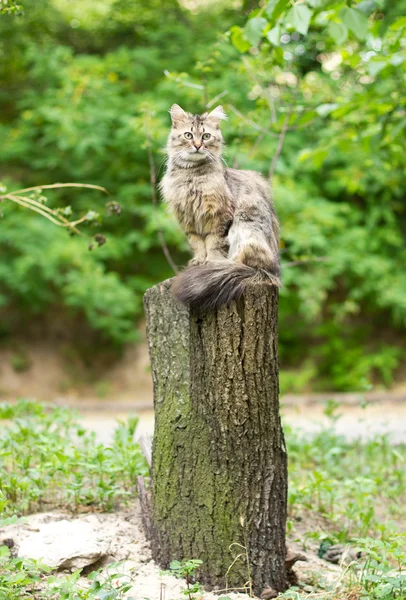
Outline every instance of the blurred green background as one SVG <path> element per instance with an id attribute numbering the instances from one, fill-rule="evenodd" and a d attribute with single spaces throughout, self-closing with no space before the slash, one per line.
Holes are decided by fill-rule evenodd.
<path id="1" fill-rule="evenodd" d="M 105 186 L 122 208 L 121 214 L 106 215 L 100 227 L 108 242 L 90 252 L 85 238 L 72 236 L 37 214 L 6 200 L 0 203 L 0 347 L 11 348 L 19 340 L 11 359 L 14 371 L 25 371 L 24 340 L 47 339 L 54 351 L 74 352 L 87 368 L 101 361 L 118 362 L 129 344 L 137 343 L 144 289 L 174 274 L 162 251 L 159 237 L 162 232 L 176 265 L 184 265 L 188 259 L 187 242 L 174 220 L 152 202 L 149 149 L 158 179 L 164 171 L 164 146 L 169 127 L 168 109 L 174 101 L 192 113 L 222 103 L 230 119 L 222 126 L 227 145 L 225 157 L 229 166 L 254 169 L 272 177 L 273 195 L 280 220 L 284 287 L 280 294 L 280 355 L 282 392 L 367 390 L 373 385 L 390 387 L 405 380 L 406 268 L 405 35 L 406 3 L 387 0 L 339 1 L 320 0 L 288 1 L 125 0 L 22 0 L 24 14 L 6 10 L 0 16 L 0 181 L 8 190 L 60 182 L 81 182 Z M 77 219 L 89 209 L 106 214 L 104 195 L 89 190 L 65 190 L 47 194 L 49 207 L 71 206 Z"/>

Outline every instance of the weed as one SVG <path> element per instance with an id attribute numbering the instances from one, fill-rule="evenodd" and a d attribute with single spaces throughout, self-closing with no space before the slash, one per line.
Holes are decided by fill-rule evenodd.
<path id="1" fill-rule="evenodd" d="M 120 422 L 115 430 L 111 446 L 106 446 L 97 442 L 95 434 L 87 431 L 80 425 L 74 412 L 68 409 L 22 400 L 14 404 L 0 404 L 0 418 L 13 420 L 3 430 L 0 440 L 0 474 L 2 493 L 0 497 L 0 515 L 23 514 L 41 509 L 44 505 L 61 506 L 75 510 L 85 506 L 106 510 L 111 510 L 119 503 L 136 494 L 136 475 L 147 475 L 147 465 L 138 445 L 132 440 L 138 420 L 133 416 L 127 423 Z"/>
<path id="2" fill-rule="evenodd" d="M 397 530 L 393 521 L 403 521 L 406 517 L 406 458 L 405 445 L 394 446 L 386 435 L 380 435 L 366 441 L 359 439 L 349 440 L 335 431 L 335 424 L 338 419 L 335 406 L 330 402 L 326 412 L 330 418 L 332 424 L 314 435 L 307 435 L 285 426 L 285 431 L 289 460 L 289 516 L 292 530 L 299 519 L 305 519 L 312 523 L 312 529 L 304 532 L 308 535 L 322 536 L 326 533 L 324 525 L 328 528 L 328 533 L 336 544 L 350 541 L 355 537 L 365 537 L 378 534 L 384 538 Z M 320 523 L 314 531 L 314 522 Z"/>
<path id="3" fill-rule="evenodd" d="M 0 597 L 6 600 L 20 600 L 23 596 L 33 595 L 36 591 L 43 575 L 49 573 L 52 569 L 34 560 L 11 557 L 9 548 L 5 546 L 0 546 Z"/>
<path id="4" fill-rule="evenodd" d="M 358 577 L 361 590 L 360 600 L 393 600 L 398 599 L 403 600 L 406 596 L 406 533 L 395 535 L 388 540 L 382 540 L 370 538 L 358 539 L 357 543 L 366 556 L 366 560 Z"/>
<path id="5" fill-rule="evenodd" d="M 170 563 L 170 570 L 177 578 L 185 578 L 186 582 L 186 587 L 183 591 L 183 593 L 189 600 L 193 600 L 195 596 L 193 595 L 204 591 L 200 583 L 195 581 L 194 580 L 198 569 L 202 563 L 202 561 L 198 559 L 191 559 L 187 560 L 185 559 L 181 561 L 175 560 Z"/>
<path id="6" fill-rule="evenodd" d="M 12 558 L 9 549 L 5 546 L 0 546 L 0 597 L 4 600 L 20 600 L 24 598 L 33 597 L 37 600 L 122 600 L 126 592 L 130 590 L 132 585 L 130 576 L 119 572 L 120 563 L 112 563 L 105 573 L 100 569 L 91 573 L 86 582 L 79 582 L 82 571 L 78 570 L 68 576 L 49 576 L 51 569 L 45 565 L 32 559 Z M 135 600 L 127 595 L 125 600 Z"/>
<path id="7" fill-rule="evenodd" d="M 335 424 L 339 418 L 336 405 L 330 402 L 325 409 L 331 425 L 312 437 L 285 427 L 289 458 L 289 516 L 288 527 L 291 536 L 300 525 L 299 539 L 304 543 L 355 545 L 362 552 L 361 559 L 350 564 L 334 582 L 321 578 L 311 584 L 320 591 L 308 594 L 298 588 L 291 588 L 279 597 L 292 600 L 316 597 L 320 600 L 401 600 L 406 598 L 405 537 L 394 533 L 397 526 L 405 517 L 406 493 L 405 445 L 393 446 L 387 436 L 378 436 L 367 441 L 357 440 L 350 441 L 336 433 Z M 83 429 L 72 410 L 21 400 L 14 404 L 0 404 L 0 419 L 7 419 L 0 441 L 0 527 L 15 522 L 18 516 L 39 509 L 44 505 L 63 506 L 78 510 L 84 505 L 99 509 L 111 509 L 135 494 L 135 481 L 137 474 L 147 474 L 147 466 L 138 446 L 133 440 L 138 418 L 132 417 L 126 422 L 118 422 L 110 447 L 99 444 L 94 435 Z M 12 600 L 34 597 L 38 600 L 120 600 L 130 590 L 130 577 L 109 568 L 107 572 L 96 571 L 84 581 L 77 572 L 65 577 L 51 577 L 48 568 L 35 561 L 11 557 L 8 547 L 0 548 L 0 599 Z M 193 600 L 203 591 L 196 579 L 201 560 L 172 561 L 170 568 L 173 575 L 186 578 L 185 599 Z M 246 559 L 247 547 L 245 538 L 237 559 Z"/>

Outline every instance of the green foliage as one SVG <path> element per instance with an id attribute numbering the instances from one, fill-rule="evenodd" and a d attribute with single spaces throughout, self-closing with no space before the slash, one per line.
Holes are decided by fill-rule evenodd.
<path id="1" fill-rule="evenodd" d="M 23 12 L 23 6 L 19 3 L 16 2 L 16 0 L 0 0 L 0 15 L 4 14 L 5 15 L 10 14 L 8 15 L 14 14 L 21 15 Z"/>
<path id="2" fill-rule="evenodd" d="M 356 538 L 381 535 L 384 540 L 397 530 L 394 521 L 401 521 L 406 518 L 406 449 L 405 445 L 393 446 L 385 435 L 366 440 L 358 439 L 351 441 L 336 433 L 335 424 L 340 417 L 334 402 L 326 406 L 326 414 L 330 419 L 331 427 L 321 429 L 319 433 L 309 436 L 285 427 L 289 460 L 289 492 L 288 501 L 290 516 L 293 520 L 298 516 L 302 520 L 304 512 L 310 521 L 320 522 L 319 515 L 324 517 L 327 530 L 320 529 L 308 531 L 308 536 L 319 538 L 327 537 L 335 543 L 353 542 Z"/>
<path id="3" fill-rule="evenodd" d="M 231 40 L 238 51 L 244 54 L 242 70 L 252 82 L 249 94 L 255 102 L 245 126 L 258 128 L 255 154 L 258 164 L 272 145 L 271 137 L 279 134 L 286 120 L 288 129 L 281 158 L 277 164 L 274 180 L 275 199 L 282 225 L 282 249 L 285 266 L 281 306 L 281 364 L 296 369 L 305 362 L 315 370 L 314 379 L 306 384 L 325 389 L 364 389 L 375 381 L 390 386 L 399 363 L 405 356 L 402 344 L 386 337 L 389 327 L 398 337 L 406 326 L 406 293 L 404 232 L 406 224 L 403 198 L 405 162 L 400 143 L 404 126 L 404 88 L 405 48 L 402 38 L 406 23 L 403 16 L 406 3 L 374 2 L 347 3 L 331 0 L 294 3 L 270 0 L 261 10 L 254 10 L 245 26 L 231 28 Z M 271 114 L 271 124 L 264 128 L 267 112 Z M 243 158 L 242 165 L 252 167 L 252 163 Z M 304 357 L 303 346 L 311 352 Z"/>
<path id="4" fill-rule="evenodd" d="M 5 600 L 21 600 L 21 598 L 34 594 L 43 575 L 48 573 L 52 570 L 45 565 L 43 565 L 34 560 L 18 558 L 11 558 L 9 548 L 5 546 L 0 546 L 0 591 L 1 597 Z M 49 596 L 41 596 L 44 598 Z"/>
<path id="5" fill-rule="evenodd" d="M 115 430 L 111 445 L 107 446 L 97 442 L 95 434 L 87 431 L 79 424 L 76 414 L 66 408 L 54 407 L 21 399 L 15 404 L 0 403 L 0 418 L 13 421 L 4 426 L 0 442 L 0 478 L 1 482 L 0 515 L 24 514 L 40 508 L 45 503 L 58 506 L 62 505 L 77 511 L 82 506 L 92 506 L 110 510 L 136 493 L 136 475 L 147 474 L 147 465 L 138 445 L 133 440 L 134 432 L 138 421 L 134 416 L 127 423 L 119 422 Z"/>
<path id="6" fill-rule="evenodd" d="M 366 555 L 366 560 L 359 578 L 362 590 L 360 596 L 360 600 L 387 600 L 404 599 L 406 592 L 406 574 L 405 570 L 406 560 L 406 534 L 404 533 L 393 537 L 388 541 L 377 540 L 372 538 L 367 538 L 356 540 L 360 548 Z"/>
<path id="7" fill-rule="evenodd" d="M 84 324 L 104 343 L 119 346 L 133 339 L 134 325 L 142 311 L 142 295 L 147 287 L 173 274 L 159 243 L 161 231 L 178 266 L 187 262 L 187 244 L 175 221 L 152 203 L 147 147 L 152 151 L 158 178 L 163 174 L 163 148 L 169 125 L 167 109 L 175 101 L 196 112 L 220 96 L 230 118 L 224 126 L 228 164 L 268 173 L 285 127 L 283 146 L 272 177 L 276 207 L 280 217 L 284 284 L 280 305 L 280 354 L 285 390 L 315 389 L 362 390 L 374 383 L 390 386 L 405 355 L 402 341 L 406 324 L 405 175 L 404 131 L 405 89 L 404 1 L 375 0 L 351 3 L 344 0 L 270 0 L 260 5 L 244 21 L 240 11 L 222 3 L 192 11 L 173 0 L 144 3 L 83 0 L 80 5 L 62 0 L 50 0 L 45 10 L 37 1 L 25 0 L 25 17 L 0 17 L 0 55 L 8 57 L 0 65 L 0 77 L 8 84 L 0 90 L 0 122 L 2 177 L 10 190 L 54 181 L 81 181 L 106 187 L 123 211 L 119 219 L 114 208 L 103 223 L 108 243 L 88 254 L 84 242 L 21 208 L 2 202 L 3 219 L 0 223 L 0 304 L 9 324 L 9 335 L 32 319 L 48 319 L 56 308 L 66 323 Z M 52 210 L 68 206 L 76 216 L 101 212 L 99 202 L 85 190 L 64 190 L 56 191 L 47 203 Z M 306 373 L 296 380 L 290 376 L 295 370 Z"/>
<path id="8" fill-rule="evenodd" d="M 361 553 L 361 558 L 349 564 L 345 571 L 340 575 L 338 581 L 326 581 L 321 577 L 316 584 L 318 590 L 317 597 L 321 600 L 346 600 L 350 599 L 365 600 L 401 600 L 405 599 L 406 583 L 406 571 L 405 534 L 391 535 L 387 540 L 379 540 L 371 538 L 363 538 L 356 540 L 358 549 Z M 298 587 L 294 586 L 278 597 L 293 600 L 304 600 L 310 596 Z"/>
<path id="9" fill-rule="evenodd" d="M 186 587 L 183 591 L 184 596 L 185 596 L 190 600 L 192 600 L 196 597 L 193 595 L 203 591 L 203 588 L 200 583 L 194 580 L 199 567 L 203 562 L 199 559 L 184 559 L 181 561 L 175 560 L 170 563 L 170 571 L 177 577 L 186 579 Z"/>
<path id="10" fill-rule="evenodd" d="M 289 497 L 290 537 L 297 535 L 304 546 L 311 540 L 345 543 L 361 552 L 361 558 L 351 565 L 333 581 L 316 581 L 317 597 L 321 600 L 347 600 L 351 598 L 366 600 L 400 600 L 405 596 L 405 534 L 397 534 L 392 520 L 401 523 L 406 518 L 406 449 L 404 445 L 393 446 L 385 436 L 377 436 L 367 441 L 359 439 L 349 441 L 336 433 L 335 424 L 339 418 L 338 405 L 330 401 L 324 410 L 331 423 L 313 437 L 285 427 L 289 463 Z M 55 506 L 78 508 L 83 504 L 90 504 L 95 508 L 110 508 L 125 499 L 128 493 L 135 494 L 134 483 L 137 474 L 146 474 L 146 465 L 133 438 L 137 422 L 135 416 L 117 425 L 110 448 L 96 443 L 93 436 L 82 428 L 71 410 L 53 407 L 22 399 L 15 404 L 0 403 L 0 418 L 9 421 L 3 428 L 0 443 L 0 478 L 2 482 L 0 497 L 0 527 L 17 522 L 16 515 L 38 508 L 41 501 L 51 502 Z M 52 576 L 48 567 L 30 559 L 13 558 L 8 548 L 4 546 L 0 548 L 0 597 L 6 600 L 17 600 L 35 595 L 36 600 L 131 600 L 127 594 L 131 587 L 131 573 L 122 569 L 120 563 L 92 572 L 83 583 L 80 570 L 66 576 Z M 171 573 L 185 580 L 184 596 L 190 600 L 200 596 L 203 590 L 198 582 L 199 558 L 172 562 L 170 566 Z M 290 588 L 281 598 L 304 600 L 308 594 L 297 588 Z M 229 600 L 228 596 L 220 596 L 221 600 Z"/>
<path id="11" fill-rule="evenodd" d="M 80 586 L 78 581 L 81 574 L 80 569 L 68 576 L 62 577 L 51 577 L 47 578 L 44 598 L 57 598 L 60 600 L 125 600 L 135 600 L 126 594 L 132 587 L 130 574 L 120 572 L 121 562 L 117 563 L 111 563 L 106 571 L 101 569 L 96 570 L 90 573 L 87 578 L 90 582 L 90 586 L 84 587 Z"/>
<path id="12" fill-rule="evenodd" d="M 111 563 L 106 571 L 102 573 L 102 569 L 95 570 L 88 575 L 89 585 L 85 587 L 79 585 L 80 569 L 70 575 L 62 576 L 49 576 L 51 569 L 38 561 L 18 557 L 13 559 L 7 546 L 0 546 L 0 592 L 2 600 L 20 600 L 27 597 L 34 597 L 38 600 L 112 600 L 132 599 L 126 593 L 131 587 L 131 578 L 127 575 L 120 574 L 121 563 Z"/>

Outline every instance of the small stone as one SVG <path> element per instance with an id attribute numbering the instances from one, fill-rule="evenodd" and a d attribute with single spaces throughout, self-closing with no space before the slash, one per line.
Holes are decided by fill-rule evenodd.
<path id="1" fill-rule="evenodd" d="M 142 563 L 146 563 L 150 561 L 152 559 L 148 556 L 143 554 L 141 554 L 138 556 L 138 560 Z"/>
<path id="2" fill-rule="evenodd" d="M 278 596 L 278 592 L 276 592 L 273 588 L 269 587 L 267 588 L 265 588 L 261 594 L 260 598 L 263 600 L 269 600 Z"/>
<path id="3" fill-rule="evenodd" d="M 285 561 L 286 569 L 289 571 L 297 561 L 308 561 L 307 557 L 303 554 L 294 552 L 289 549 L 287 549 L 287 551 Z"/>

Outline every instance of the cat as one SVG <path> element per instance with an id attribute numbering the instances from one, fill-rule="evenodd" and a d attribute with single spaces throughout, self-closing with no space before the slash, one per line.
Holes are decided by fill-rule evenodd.
<path id="1" fill-rule="evenodd" d="M 175 103 L 170 110 L 172 125 L 166 148 L 168 157 L 166 172 L 160 184 L 161 193 L 186 234 L 194 255 L 187 268 L 176 276 L 172 289 L 176 298 L 188 306 L 214 309 L 224 304 L 228 305 L 243 294 L 247 284 L 265 282 L 277 286 L 281 286 L 278 236 L 279 224 L 271 201 L 269 185 L 258 172 L 232 169 L 225 166 L 222 159 L 223 140 L 220 128 L 221 121 L 227 118 L 222 106 L 201 115 L 194 115 L 186 112 Z"/>

